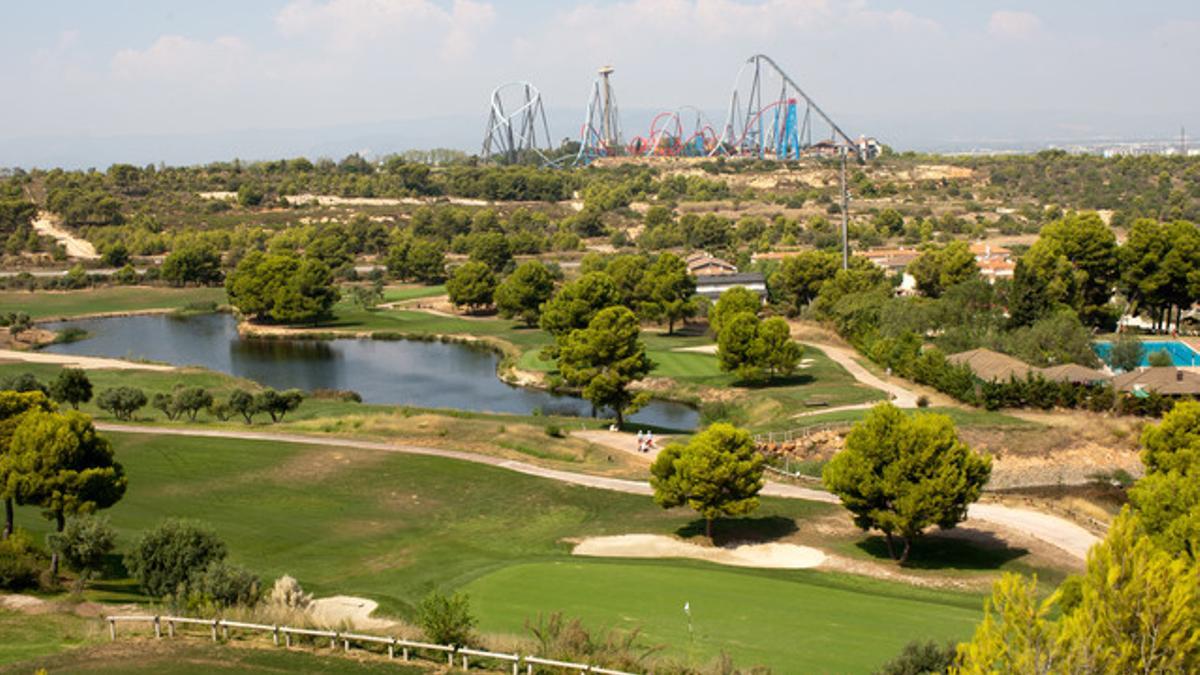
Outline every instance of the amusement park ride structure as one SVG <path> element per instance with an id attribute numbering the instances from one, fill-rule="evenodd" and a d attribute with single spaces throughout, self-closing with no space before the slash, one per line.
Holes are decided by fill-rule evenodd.
<path id="1" fill-rule="evenodd" d="M 482 157 L 508 162 L 530 160 L 553 166 L 586 165 L 599 158 L 621 156 L 694 157 L 720 156 L 788 160 L 814 155 L 837 157 L 852 153 L 865 160 L 875 155 L 879 146 L 870 139 L 852 140 L 773 59 L 758 53 L 745 61 L 735 80 L 725 122 L 718 130 L 699 109 L 689 106 L 657 114 L 651 121 L 648 132 L 624 143 L 611 78 L 614 71 L 610 65 L 600 69 L 591 89 L 585 119 L 580 131 L 578 151 L 572 156 L 549 158 L 553 152 L 540 93 L 529 82 L 512 82 L 493 91 Z M 829 133 L 814 141 L 814 127 Z"/>

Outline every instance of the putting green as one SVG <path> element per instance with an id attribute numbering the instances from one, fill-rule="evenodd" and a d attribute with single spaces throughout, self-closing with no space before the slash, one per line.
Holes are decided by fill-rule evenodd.
<path id="1" fill-rule="evenodd" d="M 524 633 L 524 620 L 554 611 L 582 619 L 587 628 L 641 628 L 645 645 L 665 645 L 669 655 L 685 656 L 698 665 L 726 652 L 738 666 L 766 665 L 776 672 L 870 672 L 914 639 L 950 640 L 968 638 L 980 615 L 978 598 L 947 592 L 895 588 L 875 581 L 821 572 L 764 573 L 732 571 L 701 563 L 657 562 L 564 561 L 517 564 L 476 579 L 465 586 L 485 631 Z M 685 603 L 689 606 L 693 625 L 690 634 Z"/>

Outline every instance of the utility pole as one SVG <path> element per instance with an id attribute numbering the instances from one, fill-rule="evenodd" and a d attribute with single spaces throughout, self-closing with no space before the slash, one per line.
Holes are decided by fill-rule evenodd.
<path id="1" fill-rule="evenodd" d="M 841 154 L 841 185 L 842 239 L 842 247 L 843 269 L 848 270 L 849 249 L 848 244 L 848 212 L 849 196 L 846 177 L 848 148 L 843 148 Z"/>

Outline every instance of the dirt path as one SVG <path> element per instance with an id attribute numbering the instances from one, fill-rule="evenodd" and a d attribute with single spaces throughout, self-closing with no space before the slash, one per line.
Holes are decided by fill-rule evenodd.
<path id="1" fill-rule="evenodd" d="M 893 404 L 901 408 L 917 408 L 917 394 L 896 383 L 883 380 L 869 371 L 856 360 L 854 351 L 844 347 L 827 344 L 812 344 L 821 350 L 831 359 L 847 370 L 856 380 L 865 385 L 883 391 L 888 394 Z M 838 409 L 852 409 L 856 406 L 845 406 Z M 870 407 L 870 405 L 863 405 L 857 407 Z"/>
<path id="2" fill-rule="evenodd" d="M 541 467 L 523 462 L 469 452 L 330 437 L 320 437 L 270 432 L 140 426 L 97 423 L 98 430 L 114 432 L 267 441 L 352 448 L 447 458 L 487 465 L 574 485 L 638 495 L 653 495 L 649 482 L 590 475 Z M 967 516 L 1006 528 L 1052 545 L 1080 559 L 1085 559 L 1088 548 L 1100 539 L 1075 523 L 1055 516 L 996 504 L 974 504 L 970 508 Z M 766 496 L 839 504 L 836 495 L 821 491 L 792 485 L 768 482 L 760 494 Z"/>
<path id="3" fill-rule="evenodd" d="M 130 361 L 117 359 L 31 351 L 0 350 L 0 362 L 14 361 L 31 363 L 63 365 L 88 370 L 108 369 L 123 370 L 168 371 L 175 370 L 175 366 Z"/>
<path id="4" fill-rule="evenodd" d="M 33 223 L 34 228 L 41 234 L 53 238 L 65 247 L 68 257 L 80 259 L 94 260 L 100 257 L 93 245 L 89 242 L 76 236 L 58 225 L 52 215 L 45 211 L 39 211 L 37 217 Z"/>

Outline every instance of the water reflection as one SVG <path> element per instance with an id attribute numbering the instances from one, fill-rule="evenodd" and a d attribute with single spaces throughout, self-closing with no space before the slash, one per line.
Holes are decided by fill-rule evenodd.
<path id="1" fill-rule="evenodd" d="M 243 339 L 238 335 L 233 317 L 223 314 L 184 317 L 158 315 L 79 320 L 49 326 L 54 329 L 75 325 L 91 333 L 91 338 L 75 343 L 51 345 L 45 351 L 69 354 L 147 359 L 181 365 L 194 365 L 251 379 L 276 388 L 325 389 L 353 389 L 367 402 L 524 414 L 537 410 L 547 414 L 590 416 L 592 406 L 579 398 L 508 385 L 495 376 L 498 357 L 492 352 L 462 344 L 420 341 Z M 693 428 L 698 423 L 697 411 L 684 405 L 655 401 L 630 418 L 634 421 L 673 428 Z"/>

